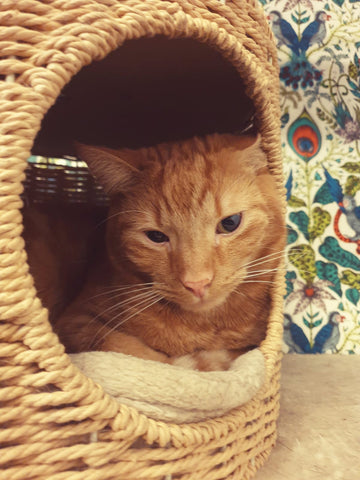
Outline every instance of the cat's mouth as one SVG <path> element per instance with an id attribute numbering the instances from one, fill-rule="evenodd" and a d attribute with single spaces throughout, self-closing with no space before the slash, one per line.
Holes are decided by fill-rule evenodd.
<path id="1" fill-rule="evenodd" d="M 204 297 L 200 298 L 193 297 L 187 301 L 183 301 L 179 302 L 179 306 L 183 309 L 187 311 L 198 312 L 204 312 L 212 310 L 218 307 L 224 303 L 228 295 L 214 296 L 209 296 Z"/>

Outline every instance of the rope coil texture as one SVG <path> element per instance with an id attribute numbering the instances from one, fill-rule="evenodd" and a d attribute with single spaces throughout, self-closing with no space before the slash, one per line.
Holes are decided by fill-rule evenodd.
<path id="1" fill-rule="evenodd" d="M 279 382 L 283 284 L 281 270 L 274 291 L 267 337 L 261 347 L 267 361 L 267 379 L 265 385 L 251 402 L 223 417 L 195 424 L 171 425 L 149 419 L 135 410 L 119 404 L 73 366 L 50 326 L 47 313 L 38 299 L 28 267 L 22 232 L 21 200 L 26 162 L 42 119 L 65 85 L 85 65 L 103 58 L 126 40 L 164 35 L 170 38 L 191 38 L 213 47 L 234 65 L 245 83 L 248 96 L 253 100 L 270 168 L 282 192 L 282 169 L 280 149 L 279 101 L 276 50 L 269 27 L 255 0 L 238 0 L 223 2 L 216 0 L 144 0 L 2 0 L 0 4 L 0 480 L 109 480 L 161 480 L 168 479 L 197 480 L 250 479 L 266 459 L 274 445 L 279 404 Z"/>

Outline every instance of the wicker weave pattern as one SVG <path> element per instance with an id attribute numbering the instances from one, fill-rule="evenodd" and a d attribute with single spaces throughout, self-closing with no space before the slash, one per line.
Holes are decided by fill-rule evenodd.
<path id="1" fill-rule="evenodd" d="M 2 0 L 0 6 L 0 315 L 0 480 L 49 479 L 55 480 L 160 479 L 206 480 L 251 478 L 268 455 L 275 441 L 279 382 L 279 348 L 281 340 L 283 284 L 280 273 L 274 293 L 269 331 L 262 348 L 267 361 L 268 381 L 260 393 L 247 405 L 222 418 L 192 425 L 176 426 L 153 421 L 127 407 L 119 405 L 72 365 L 49 325 L 46 311 L 38 300 L 28 268 L 22 237 L 21 199 L 26 161 L 43 116 L 56 99 L 63 86 L 85 65 L 102 58 L 126 40 L 161 34 L 170 37 L 191 37 L 217 48 L 239 71 L 254 102 L 270 166 L 280 186 L 282 182 L 276 52 L 269 28 L 255 0 L 238 0 L 224 5 L 217 0 L 197 1 L 123 0 Z"/>

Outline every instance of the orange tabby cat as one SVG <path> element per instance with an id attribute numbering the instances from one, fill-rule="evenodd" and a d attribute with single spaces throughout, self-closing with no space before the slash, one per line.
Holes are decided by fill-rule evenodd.
<path id="1" fill-rule="evenodd" d="M 210 136 L 135 150 L 112 150 L 108 148 L 78 145 L 78 152 L 109 196 L 111 203 L 107 222 L 106 247 L 99 249 L 99 255 L 80 294 L 56 322 L 55 329 L 69 352 L 93 350 L 117 351 L 140 357 L 204 370 L 227 369 L 233 358 L 259 344 L 265 337 L 271 300 L 272 281 L 284 247 L 285 229 L 276 185 L 266 166 L 266 158 L 256 138 L 214 134 Z"/>

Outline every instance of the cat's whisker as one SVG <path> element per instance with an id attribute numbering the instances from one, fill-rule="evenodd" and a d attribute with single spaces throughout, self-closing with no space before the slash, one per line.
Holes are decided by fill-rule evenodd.
<path id="1" fill-rule="evenodd" d="M 159 296 L 153 302 L 139 310 L 138 310 L 126 318 L 118 324 L 117 323 L 117 327 L 120 326 L 125 323 L 136 315 L 137 315 L 153 305 L 157 303 L 163 299 L 165 297 Z"/>
<path id="2" fill-rule="evenodd" d="M 285 264 L 284 266 L 279 266 L 272 269 L 254 270 L 248 270 L 248 273 L 251 274 L 256 274 L 269 273 L 277 271 L 282 271 L 287 272 L 289 268 L 289 264 Z M 307 270 L 302 270 L 304 272 L 311 273 L 313 273 Z"/>
<path id="3" fill-rule="evenodd" d="M 283 259 L 285 256 L 285 251 L 280 251 L 282 252 L 275 252 L 271 254 L 267 255 L 263 257 L 260 257 L 252 261 L 247 263 L 245 266 L 247 267 L 254 266 L 272 261 L 277 260 Z"/>
<path id="4" fill-rule="evenodd" d="M 137 299 L 140 294 L 146 296 L 147 294 L 154 293 L 152 289 L 147 288 L 147 289 L 132 290 L 124 292 L 116 293 L 103 298 L 99 300 L 99 305 L 104 306 L 111 303 L 114 304 L 114 301 L 118 305 L 122 306 L 122 305 L 132 301 L 133 299 Z M 133 295 L 130 298 L 129 295 Z"/>
<path id="5" fill-rule="evenodd" d="M 244 282 L 248 280 L 249 279 L 256 279 L 260 277 L 261 279 L 261 275 L 262 276 L 266 274 L 256 274 L 254 275 L 250 275 L 245 277 L 243 281 Z M 273 278 L 273 276 L 270 277 Z"/>
<path id="6" fill-rule="evenodd" d="M 251 274 L 256 274 L 269 273 L 280 270 L 281 269 L 285 269 L 282 267 L 275 267 L 270 269 L 254 270 L 249 270 L 248 273 Z"/>
<path id="7" fill-rule="evenodd" d="M 150 291 L 154 285 L 153 283 L 148 283 L 150 284 L 144 284 L 144 286 L 143 287 L 139 286 L 139 287 L 128 285 L 130 286 L 122 287 L 118 287 L 111 290 L 108 290 L 95 295 L 89 298 L 89 300 L 97 298 L 102 296 L 111 295 L 113 296 L 109 298 L 112 299 L 116 298 L 116 294 L 121 295 L 125 295 L 131 293 L 136 293 L 147 290 Z"/>
<path id="8" fill-rule="evenodd" d="M 242 266 L 247 267 L 252 265 L 256 265 L 259 263 L 265 263 L 265 262 L 273 260 L 282 258 L 285 254 L 285 250 L 280 250 L 259 258 L 253 260 L 248 262 Z"/>
<path id="9" fill-rule="evenodd" d="M 168 297 L 166 296 L 171 296 L 173 294 L 173 290 L 168 286 L 165 284 L 162 285 L 164 286 L 160 286 L 156 289 L 159 294 Z"/>
<path id="10" fill-rule="evenodd" d="M 125 300 L 119 302 L 114 305 L 114 307 L 119 308 L 129 304 L 135 301 L 136 300 L 142 300 L 140 299 L 151 297 L 157 293 L 153 291 L 146 291 L 144 292 L 136 293 L 136 295 L 132 296 L 129 298 Z M 105 310 L 103 313 L 104 313 L 107 311 Z"/>
<path id="11" fill-rule="evenodd" d="M 272 284 L 276 284 L 277 282 L 269 280 L 245 280 L 241 283 L 243 284 L 254 283 L 261 283 Z"/>
<path id="12" fill-rule="evenodd" d="M 148 295 L 141 298 L 137 299 L 139 301 L 135 304 L 130 306 L 124 310 L 120 312 L 113 317 L 111 318 L 102 325 L 99 330 L 98 333 L 100 332 L 120 316 L 125 314 L 133 309 L 138 307 L 149 301 L 153 300 L 155 297 L 159 297 L 158 293 L 154 292 L 152 292 L 152 293 Z M 103 315 L 103 314 L 120 307 L 119 303 L 102 312 L 98 314 L 95 318 L 95 319 Z M 134 297 L 133 300 L 135 300 Z"/>
<path id="13" fill-rule="evenodd" d="M 141 287 L 159 285 L 163 285 L 156 282 L 146 282 L 144 283 L 132 284 L 124 285 L 120 285 L 118 286 L 114 285 L 104 286 L 102 289 L 104 293 L 108 293 L 111 290 L 121 290 L 130 289 L 134 287 Z"/>
<path id="14" fill-rule="evenodd" d="M 115 303 L 108 308 L 102 311 L 92 318 L 90 323 L 94 322 L 100 317 L 111 312 L 137 301 L 143 303 L 148 300 L 154 298 L 154 296 L 159 295 L 155 292 L 152 291 L 140 293 L 124 301 Z M 132 306 L 131 306 L 124 311 L 119 314 L 124 313 L 139 305 L 138 303 Z M 114 320 L 112 318 L 102 326 L 105 327 Z M 103 328 L 101 327 L 100 331 Z"/>
<path id="15" fill-rule="evenodd" d="M 287 269 L 284 267 L 275 267 L 277 268 L 260 270 L 251 271 L 251 270 L 246 273 L 248 274 L 244 277 L 246 278 L 250 278 L 268 274 L 271 273 L 273 273 L 279 271 L 284 271 L 284 273 Z"/>
<path id="16" fill-rule="evenodd" d="M 281 250 L 283 251 L 275 252 L 273 253 L 247 263 L 242 266 L 245 267 L 253 267 L 261 265 L 270 261 L 273 261 L 278 260 L 283 258 L 284 260 L 286 259 L 285 254 L 286 250 Z M 299 251 L 297 258 L 301 258 L 305 253 L 301 251 Z"/>
<path id="17" fill-rule="evenodd" d="M 159 294 L 155 293 L 157 292 L 150 291 L 152 292 L 143 292 L 129 298 L 123 301 L 116 303 L 103 311 L 95 317 L 95 319 L 109 312 L 120 308 L 130 304 L 135 301 L 141 300 L 145 300 Z"/>
<path id="18" fill-rule="evenodd" d="M 271 272 L 281 271 L 285 273 L 288 272 L 288 268 L 286 266 L 284 267 L 279 267 L 271 270 L 255 271 L 249 271 L 245 278 L 245 279 L 259 276 L 264 275 L 267 273 L 273 273 Z M 314 273 L 307 270 L 302 270 L 302 272 L 307 273 Z"/>
<path id="19" fill-rule="evenodd" d="M 94 340 L 92 343 L 92 347 L 96 348 L 95 347 L 109 335 L 115 331 L 120 326 L 132 318 L 136 315 L 138 315 L 155 304 L 162 300 L 164 297 L 157 295 L 156 296 L 155 300 L 148 304 L 144 307 L 139 310 L 137 310 L 119 323 L 118 323 L 113 327 L 108 330 L 102 337 L 97 340 L 96 339 L 96 338 L 103 329 L 104 328 L 117 317 L 114 317 L 111 321 L 106 323 L 102 328 L 100 328 L 96 335 Z M 146 302 L 143 301 L 138 304 L 137 305 L 130 308 L 120 313 L 124 314 L 132 308 L 135 308 L 141 305 Z"/>
<path id="20" fill-rule="evenodd" d="M 232 291 L 234 292 L 233 293 L 239 294 L 240 295 L 246 298 L 246 297 L 245 293 L 237 289 L 236 289 Z"/>
<path id="21" fill-rule="evenodd" d="M 280 265 L 276 267 L 269 269 L 264 268 L 257 270 L 251 270 L 254 268 L 258 268 L 262 266 L 270 261 L 274 261 L 278 259 L 284 258 L 284 250 L 275 252 L 264 257 L 260 259 L 257 259 L 241 266 L 242 269 L 246 269 L 246 274 L 244 279 L 258 276 L 267 274 L 268 273 L 273 273 L 279 271 L 286 273 L 288 270 L 288 265 L 285 261 L 285 265 Z M 226 279 L 235 279 L 239 271 L 235 272 Z M 301 255 L 305 254 L 302 251 Z"/>

